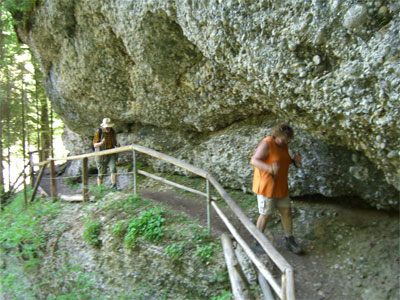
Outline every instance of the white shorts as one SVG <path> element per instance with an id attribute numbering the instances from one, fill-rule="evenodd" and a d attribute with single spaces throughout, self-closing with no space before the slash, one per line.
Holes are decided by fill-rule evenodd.
<path id="1" fill-rule="evenodd" d="M 289 196 L 288 196 L 281 198 L 269 198 L 265 196 L 257 194 L 258 206 L 260 216 L 261 215 L 271 215 L 275 209 L 279 208 L 289 208 L 290 206 L 290 202 L 291 200 Z"/>

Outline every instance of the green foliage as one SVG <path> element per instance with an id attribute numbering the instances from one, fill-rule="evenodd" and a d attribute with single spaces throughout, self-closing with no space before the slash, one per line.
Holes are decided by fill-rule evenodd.
<path id="1" fill-rule="evenodd" d="M 192 233 L 193 234 L 192 241 L 196 243 L 197 249 L 196 247 L 195 257 L 199 258 L 201 262 L 207 265 L 211 263 L 214 259 L 213 258 L 214 251 L 216 246 L 215 241 L 214 243 L 212 239 L 208 234 L 208 229 L 206 228 L 201 228 L 201 227 L 197 225 L 193 225 L 189 227 L 191 227 Z"/>
<path id="2" fill-rule="evenodd" d="M 184 247 L 186 243 L 187 242 L 180 242 L 176 243 L 173 243 L 169 245 L 165 248 L 165 252 L 168 256 L 169 257 L 174 260 L 181 260 L 182 257 L 184 253 Z"/>
<path id="3" fill-rule="evenodd" d="M 127 226 L 126 226 L 125 222 L 120 220 L 112 227 L 112 232 L 113 236 L 120 238 L 124 237 L 125 234 L 127 230 Z"/>
<path id="4" fill-rule="evenodd" d="M 227 269 L 222 269 L 218 271 L 217 271 L 215 276 L 214 279 L 215 281 L 220 282 L 229 282 L 229 274 Z"/>
<path id="5" fill-rule="evenodd" d="M 95 247 L 99 247 L 101 245 L 101 241 L 99 238 L 100 231 L 101 227 L 101 223 L 99 221 L 95 220 L 88 218 L 90 219 L 87 219 L 84 225 L 85 227 L 83 234 L 83 236 L 84 240 L 88 242 L 91 245 Z"/>
<path id="6" fill-rule="evenodd" d="M 14 199 L 0 212 L 0 255 L 18 259 L 20 262 L 24 262 L 21 267 L 13 264 L 5 264 L 0 266 L 0 293 L 4 292 L 15 296 L 15 299 L 21 299 L 21 295 L 17 295 L 26 291 L 26 284 L 20 274 L 31 271 L 35 273 L 41 261 L 47 240 L 47 236 L 43 229 L 43 223 L 48 222 L 58 214 L 60 210 L 60 202 L 53 203 L 49 201 L 37 201 L 25 207 L 24 200 L 23 191 L 18 193 Z M 29 297 L 24 297 L 23 299 L 34 299 Z M 32 191 L 28 191 L 29 196 Z M 2 258 L 0 261 L 5 262 Z"/>
<path id="7" fill-rule="evenodd" d="M 223 291 L 222 291 L 220 295 L 211 297 L 211 300 L 224 300 L 233 299 L 233 296 L 231 291 L 225 290 Z"/>
<path id="8" fill-rule="evenodd" d="M 123 208 L 126 210 L 134 209 L 149 205 L 149 202 L 141 198 L 140 195 L 136 194 L 131 194 L 127 197 L 126 201 L 123 202 Z"/>
<path id="9" fill-rule="evenodd" d="M 192 240 L 197 243 L 199 243 L 207 241 L 210 239 L 208 233 L 208 229 L 206 228 L 201 228 L 201 227 L 197 225 L 193 225 L 191 226 L 190 226 L 193 233 L 193 236 Z"/>
<path id="10" fill-rule="evenodd" d="M 148 206 L 150 205 L 149 201 L 141 198 L 140 195 L 136 194 L 130 194 L 126 199 L 125 201 L 105 201 L 101 204 L 103 209 L 115 210 L 122 209 L 127 212 L 133 212 L 135 209 Z"/>
<path id="11" fill-rule="evenodd" d="M 211 263 L 214 259 L 213 260 L 214 247 L 214 243 L 209 243 L 207 244 L 198 246 L 197 250 L 196 251 L 195 256 L 200 258 L 201 262 L 207 265 Z"/>
<path id="12" fill-rule="evenodd" d="M 20 192 L 12 202 L 10 205 L 6 206 L 1 214 L 0 223 L 0 249 L 6 251 L 13 249 L 18 249 L 18 252 L 14 254 L 24 260 L 27 267 L 35 267 L 40 261 L 41 248 L 45 245 L 46 237 L 42 230 L 41 220 L 56 214 L 59 210 L 59 204 L 39 201 L 31 204 L 29 209 L 25 209 L 23 192 Z M 28 196 L 32 192 L 28 191 Z"/>
<path id="13" fill-rule="evenodd" d="M 56 271 L 53 275 L 57 281 L 58 288 L 56 289 L 60 294 L 56 295 L 52 295 L 47 298 L 49 300 L 64 300 L 87 299 L 105 299 L 105 297 L 101 297 L 102 291 L 96 288 L 94 282 L 94 275 L 91 273 L 85 272 L 81 267 L 77 266 L 66 266 L 66 267 Z M 40 284 L 43 286 L 50 285 L 53 283 L 47 279 Z"/>
<path id="14" fill-rule="evenodd" d="M 102 200 L 106 194 L 106 193 L 110 190 L 103 186 L 96 186 L 94 187 L 89 187 L 89 191 L 93 193 L 92 194 L 96 200 Z"/>
<path id="15" fill-rule="evenodd" d="M 5 9 L 6 10 L 10 12 L 13 16 L 18 17 L 19 17 L 18 13 L 22 14 L 26 14 L 29 13 L 35 8 L 37 0 L 5 0 L 3 4 Z"/>
<path id="16" fill-rule="evenodd" d="M 10 295 L 14 295 L 24 290 L 24 285 L 20 277 L 21 277 L 19 273 L 17 271 L 11 270 L 10 271 L 11 267 L 6 268 L 8 269 L 2 268 L 0 270 L 0 293 L 7 293 Z M 19 298 L 15 298 L 13 299 L 17 299 Z"/>
<path id="17" fill-rule="evenodd" d="M 135 247 L 135 241 L 138 235 L 143 236 L 146 240 L 154 242 L 158 242 L 163 238 L 164 234 L 163 228 L 164 226 L 165 220 L 162 216 L 162 211 L 154 209 L 149 209 L 151 210 L 144 211 L 139 218 L 133 218 L 129 221 L 127 232 L 125 236 L 125 242 L 126 246 L 133 248 Z"/>
<path id="18" fill-rule="evenodd" d="M 0 51 L 1 55 L 0 60 L 0 118 L 1 122 L 0 131 L 0 135 L 4 152 L 11 153 L 11 158 L 9 163 L 12 162 L 11 170 L 15 168 L 14 162 L 18 160 L 22 157 L 22 149 L 25 144 L 22 140 L 29 140 L 30 145 L 38 149 L 42 147 L 50 147 L 44 141 L 50 141 L 50 126 L 53 125 L 53 134 L 63 127 L 62 122 L 53 114 L 49 111 L 50 102 L 46 95 L 42 84 L 43 80 L 43 74 L 41 74 L 39 64 L 34 58 L 31 53 L 19 40 L 15 31 L 16 26 L 21 29 L 20 24 L 27 26 L 30 24 L 31 13 L 40 2 L 42 0 L 5 0 L 0 2 L 0 15 L 1 19 L 0 34 Z M 54 124 L 48 124 L 53 117 Z"/>

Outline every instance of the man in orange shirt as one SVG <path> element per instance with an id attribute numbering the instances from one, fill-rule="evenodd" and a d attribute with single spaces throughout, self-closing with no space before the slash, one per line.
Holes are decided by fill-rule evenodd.
<path id="1" fill-rule="evenodd" d="M 264 232 L 268 220 L 276 208 L 279 210 L 283 227 L 285 232 L 286 249 L 296 254 L 301 254 L 303 251 L 296 243 L 292 234 L 292 219 L 290 201 L 288 190 L 288 172 L 290 163 L 298 164 L 301 160 L 301 156 L 296 154 L 292 160 L 288 152 L 288 143 L 294 134 L 292 128 L 285 124 L 276 125 L 272 130 L 271 135 L 263 139 L 257 148 L 255 153 L 251 159 L 251 163 L 254 167 L 254 173 L 252 190 L 257 196 L 259 212 L 260 213 L 256 225 L 261 232 Z M 251 247 L 258 252 L 264 251 L 256 241 Z"/>

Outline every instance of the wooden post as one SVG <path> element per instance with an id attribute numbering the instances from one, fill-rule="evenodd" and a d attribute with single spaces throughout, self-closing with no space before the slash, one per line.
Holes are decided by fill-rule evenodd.
<path id="1" fill-rule="evenodd" d="M 88 200 L 88 158 L 86 157 L 82 159 L 82 184 L 83 202 L 89 201 Z"/>
<path id="2" fill-rule="evenodd" d="M 229 220 L 223 213 L 219 208 L 215 201 L 211 203 L 215 210 L 227 227 L 237 242 L 242 247 L 244 251 L 264 277 L 269 283 L 277 295 L 282 295 L 282 290 L 280 286 L 279 286 L 271 272 L 267 268 L 264 264 L 254 253 L 247 244 L 245 240 L 241 237 L 236 229 Z"/>
<path id="3" fill-rule="evenodd" d="M 46 167 L 46 165 L 42 165 L 39 172 L 38 177 L 34 186 L 32 194 L 30 199 L 29 202 L 32 202 L 34 199 L 38 188 L 42 177 L 45 169 Z"/>
<path id="4" fill-rule="evenodd" d="M 267 281 L 263 276 L 259 270 L 258 273 L 258 281 L 260 286 L 263 293 L 263 299 L 266 300 L 273 300 L 275 299 L 273 295 L 272 291 Z"/>
<path id="5" fill-rule="evenodd" d="M 292 268 L 288 268 L 285 272 L 286 274 L 287 292 L 287 299 L 290 300 L 295 300 L 295 289 L 294 276 L 294 272 Z"/>
<path id="6" fill-rule="evenodd" d="M 55 165 L 54 160 L 50 160 L 50 174 L 51 192 L 51 196 L 54 202 L 57 198 L 57 193 L 56 182 Z"/>
<path id="7" fill-rule="evenodd" d="M 281 278 L 281 285 L 282 291 L 281 300 L 287 300 L 287 294 L 286 287 L 287 289 L 286 273 L 284 273 L 286 272 L 282 273 Z"/>
<path id="8" fill-rule="evenodd" d="M 245 285 L 242 281 L 240 276 L 237 272 L 234 266 L 237 260 L 233 250 L 233 246 L 230 238 L 226 234 L 222 234 L 221 237 L 225 259 L 228 271 L 231 284 L 232 292 L 233 296 L 235 300 L 242 299 L 250 299 L 249 292 L 245 289 Z"/>

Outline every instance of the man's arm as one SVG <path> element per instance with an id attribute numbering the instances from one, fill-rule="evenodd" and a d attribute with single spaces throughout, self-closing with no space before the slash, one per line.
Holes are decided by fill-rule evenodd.
<path id="1" fill-rule="evenodd" d="M 264 141 L 261 141 L 255 152 L 255 153 L 251 159 L 251 163 L 253 166 L 258 168 L 258 169 L 266 171 L 272 174 L 276 174 L 278 170 L 278 164 L 276 163 L 269 165 L 264 162 L 264 160 L 268 157 L 269 153 L 269 145 L 267 141 L 263 140 Z"/>

